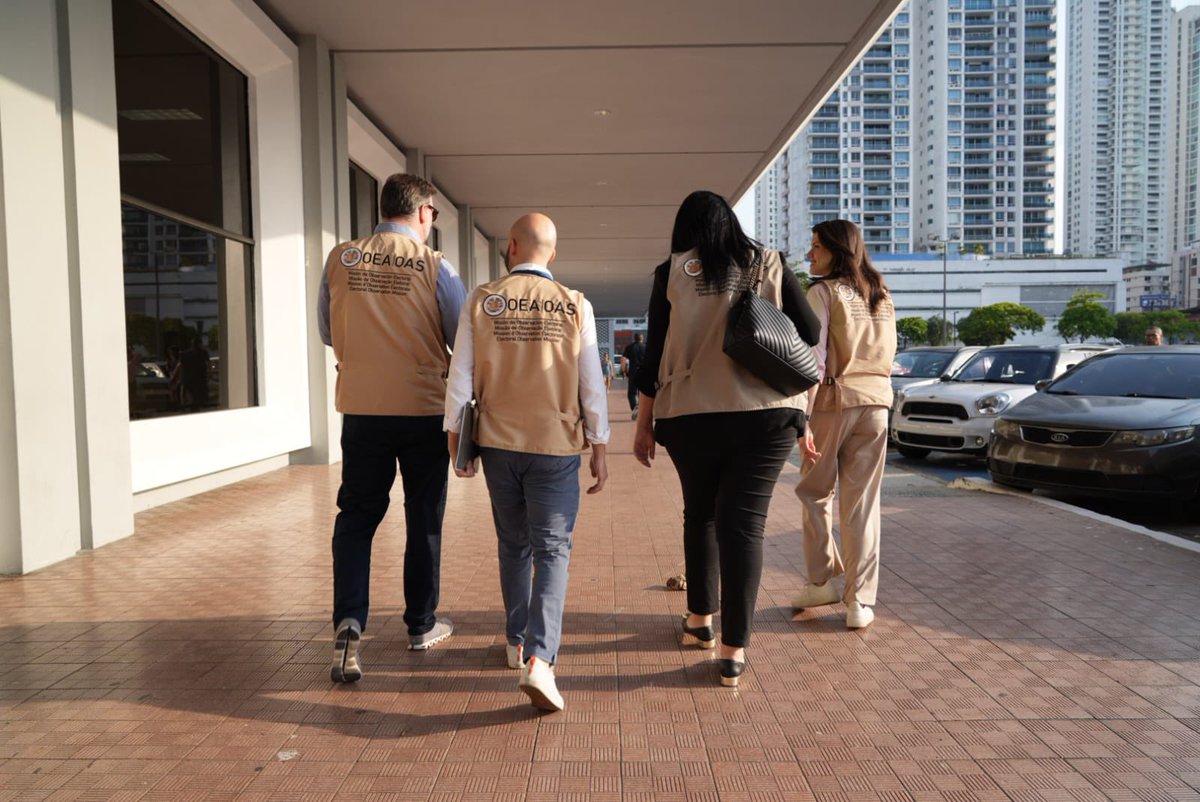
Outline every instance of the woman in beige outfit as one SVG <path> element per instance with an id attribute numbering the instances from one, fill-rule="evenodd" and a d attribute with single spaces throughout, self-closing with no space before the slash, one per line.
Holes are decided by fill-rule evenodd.
<path id="1" fill-rule="evenodd" d="M 860 230 L 850 221 L 832 220 L 814 226 L 809 259 L 814 280 L 807 297 L 822 326 L 815 351 L 824 376 L 809 397 L 810 423 L 805 436 L 805 465 L 796 492 L 804 506 L 803 537 L 809 584 L 793 599 L 793 608 L 804 609 L 845 601 L 847 627 L 860 628 L 871 624 L 878 585 L 880 532 L 880 491 L 887 445 L 887 414 L 892 398 L 889 375 L 896 349 L 895 310 L 880 273 L 871 265 Z M 841 552 L 833 540 L 833 498 L 836 484 L 840 517 Z M 832 579 L 844 573 L 845 589 L 840 595 Z"/>

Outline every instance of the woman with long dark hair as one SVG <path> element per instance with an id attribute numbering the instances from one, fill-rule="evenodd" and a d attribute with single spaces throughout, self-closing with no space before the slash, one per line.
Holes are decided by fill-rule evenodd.
<path id="1" fill-rule="evenodd" d="M 847 220 L 832 220 L 815 225 L 808 257 L 814 281 L 807 296 L 820 321 L 820 339 L 814 348 L 824 379 L 810 393 L 810 426 L 805 436 L 805 463 L 796 492 L 804 507 L 803 540 L 809 583 L 793 600 L 793 608 L 804 609 L 845 601 L 847 627 L 855 629 L 867 626 L 873 621 L 879 576 L 880 492 L 887 442 L 887 411 L 892 401 L 890 372 L 896 349 L 895 312 L 881 274 L 872 266 L 859 228 Z M 836 484 L 840 517 L 841 551 L 832 537 L 832 503 Z M 832 579 L 845 573 L 844 591 L 839 593 Z"/>
<path id="2" fill-rule="evenodd" d="M 734 687 L 743 673 L 762 568 L 763 535 L 770 498 L 782 466 L 804 429 L 805 396 L 785 396 L 723 354 L 722 346 L 730 309 L 737 296 L 761 275 L 758 293 L 782 309 L 807 343 L 815 343 L 819 327 L 798 280 L 777 251 L 767 250 L 744 234 L 728 202 L 710 191 L 689 194 L 678 211 L 673 229 L 670 258 L 656 268 L 648 312 L 648 340 L 645 360 L 634 379 L 641 400 L 634 446 L 635 457 L 649 468 L 657 442 L 665 447 L 679 475 L 684 499 L 684 550 L 686 566 L 688 615 L 682 623 L 683 642 L 711 649 L 716 643 L 712 614 L 721 611 L 721 644 L 718 664 L 721 683 Z"/>

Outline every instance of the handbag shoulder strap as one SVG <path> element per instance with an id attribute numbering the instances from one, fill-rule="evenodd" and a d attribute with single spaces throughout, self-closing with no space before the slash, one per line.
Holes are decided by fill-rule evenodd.
<path id="1" fill-rule="evenodd" d="M 765 278 L 765 251 L 756 249 L 751 266 L 751 280 L 749 288 L 757 295 L 762 284 Z"/>

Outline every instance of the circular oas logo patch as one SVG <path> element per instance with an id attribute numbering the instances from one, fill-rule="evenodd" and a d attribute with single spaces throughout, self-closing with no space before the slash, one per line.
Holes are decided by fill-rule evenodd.
<path id="1" fill-rule="evenodd" d="M 683 272 L 690 277 L 697 277 L 701 275 L 703 271 L 701 261 L 698 259 L 690 259 L 683 264 Z"/>
<path id="2" fill-rule="evenodd" d="M 844 300 L 848 302 L 853 300 L 858 297 L 858 291 L 853 286 L 845 284 L 839 284 L 837 287 L 838 295 Z"/>
<path id="3" fill-rule="evenodd" d="M 358 264 L 362 261 L 362 251 L 356 247 L 349 247 L 342 252 L 340 256 L 341 264 L 346 267 L 352 267 Z"/>
<path id="4" fill-rule="evenodd" d="M 504 296 L 497 294 L 490 294 L 482 301 L 483 311 L 488 315 L 494 317 L 503 313 L 507 307 L 507 301 Z"/>

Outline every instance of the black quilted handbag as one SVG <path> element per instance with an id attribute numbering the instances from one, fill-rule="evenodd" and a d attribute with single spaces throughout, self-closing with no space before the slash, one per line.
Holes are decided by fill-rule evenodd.
<path id="1" fill-rule="evenodd" d="M 763 279 L 765 258 L 760 254 L 753 269 L 750 284 L 731 307 L 723 347 L 723 352 L 736 362 L 785 396 L 794 396 L 807 390 L 820 381 L 817 360 L 809 345 L 800 338 L 794 324 L 779 308 L 757 294 Z"/>

